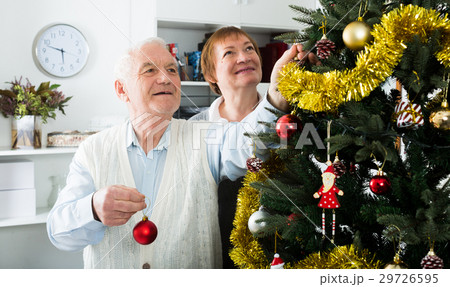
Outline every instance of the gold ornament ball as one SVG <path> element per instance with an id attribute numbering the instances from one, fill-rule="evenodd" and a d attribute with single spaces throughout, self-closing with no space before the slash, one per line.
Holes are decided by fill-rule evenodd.
<path id="1" fill-rule="evenodd" d="M 450 110 L 446 101 L 444 101 L 441 106 L 441 107 L 437 109 L 431 113 L 429 119 L 431 124 L 436 128 L 447 131 L 450 130 Z"/>
<path id="2" fill-rule="evenodd" d="M 385 265 L 384 269 L 408 269 L 408 267 L 400 258 L 398 254 L 397 253 L 394 257 L 393 261 Z"/>
<path id="3" fill-rule="evenodd" d="M 356 51 L 362 50 L 366 44 L 372 40 L 372 36 L 370 33 L 371 29 L 369 25 L 362 21 L 358 21 L 350 22 L 345 28 L 342 35 L 345 45 L 350 49 Z"/>

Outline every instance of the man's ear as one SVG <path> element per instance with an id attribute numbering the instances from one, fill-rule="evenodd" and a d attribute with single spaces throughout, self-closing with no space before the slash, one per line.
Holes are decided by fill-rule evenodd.
<path id="1" fill-rule="evenodd" d="M 126 91 L 124 85 L 121 80 L 116 80 L 115 83 L 115 89 L 116 93 L 120 100 L 121 100 L 127 103 L 128 102 L 130 101 Z"/>

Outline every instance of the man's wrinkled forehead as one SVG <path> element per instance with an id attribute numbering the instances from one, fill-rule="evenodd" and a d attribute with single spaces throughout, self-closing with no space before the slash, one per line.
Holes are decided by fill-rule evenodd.
<path id="1" fill-rule="evenodd" d="M 158 44 L 147 44 L 136 50 L 131 54 L 135 59 L 141 63 L 150 63 L 157 64 L 158 62 L 166 64 L 171 63 L 177 63 L 173 57 L 168 50 L 164 47 Z"/>

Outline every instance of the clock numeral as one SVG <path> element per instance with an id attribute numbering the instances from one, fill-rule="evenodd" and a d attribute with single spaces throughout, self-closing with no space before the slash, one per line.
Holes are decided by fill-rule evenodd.
<path id="1" fill-rule="evenodd" d="M 49 39 L 45 39 L 44 42 L 45 45 L 50 45 L 50 40 Z"/>
<path id="2" fill-rule="evenodd" d="M 56 38 L 56 32 L 55 34 L 54 32 L 50 34 L 51 38 Z"/>
<path id="3" fill-rule="evenodd" d="M 75 46 L 79 46 L 79 41 L 77 39 L 75 42 Z"/>
<path id="4" fill-rule="evenodd" d="M 80 49 L 78 49 L 78 54 L 81 54 L 82 52 L 82 50 Z"/>
<path id="5" fill-rule="evenodd" d="M 80 63 L 80 59 L 78 58 L 77 57 L 76 63 Z"/>
<path id="6" fill-rule="evenodd" d="M 65 36 L 65 31 L 63 30 L 59 30 L 59 35 L 61 36 Z"/>
<path id="7" fill-rule="evenodd" d="M 49 60 L 47 56 L 45 59 L 45 63 L 49 63 Z"/>
<path id="8" fill-rule="evenodd" d="M 55 64 L 52 64 L 52 69 L 56 68 L 55 67 Z"/>
<path id="9" fill-rule="evenodd" d="M 46 48 L 42 48 L 42 52 L 45 53 L 46 53 Z"/>
<path id="10" fill-rule="evenodd" d="M 72 64 L 70 66 L 71 71 L 72 70 L 74 69 L 74 68 Z"/>
<path id="11" fill-rule="evenodd" d="M 62 68 L 61 66 L 60 71 L 63 72 L 65 71 L 63 66 Z"/>

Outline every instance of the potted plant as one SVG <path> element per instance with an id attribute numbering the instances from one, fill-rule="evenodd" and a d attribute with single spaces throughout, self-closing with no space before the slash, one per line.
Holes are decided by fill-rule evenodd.
<path id="1" fill-rule="evenodd" d="M 64 108 L 72 97 L 67 97 L 57 88 L 61 85 L 56 84 L 50 85 L 50 82 L 42 82 L 37 89 L 32 85 L 27 78 L 26 84 L 21 84 L 22 77 L 18 80 L 16 79 L 11 82 L 6 82 L 11 85 L 10 89 L 0 90 L 0 110 L 5 117 L 12 116 L 12 148 L 41 148 L 41 122 L 45 124 L 48 118 L 56 119 L 56 111 L 59 110 L 65 115 Z"/>

